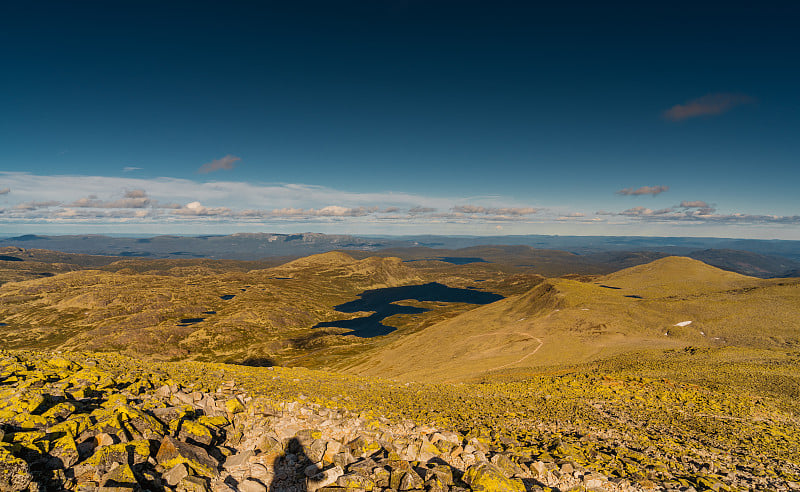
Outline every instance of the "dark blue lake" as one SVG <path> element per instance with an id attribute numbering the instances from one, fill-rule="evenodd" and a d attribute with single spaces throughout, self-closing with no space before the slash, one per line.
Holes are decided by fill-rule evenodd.
<path id="1" fill-rule="evenodd" d="M 488 304 L 505 298 L 497 294 L 468 289 L 452 288 L 435 282 L 426 284 L 370 290 L 366 291 L 359 295 L 360 299 L 333 307 L 338 311 L 344 313 L 353 313 L 361 311 L 374 311 L 374 314 L 356 319 L 325 322 L 317 324 L 313 328 L 328 327 L 338 327 L 353 330 L 350 334 L 363 338 L 369 338 L 388 334 L 397 329 L 381 323 L 383 319 L 398 314 L 417 314 L 429 311 L 429 309 L 393 304 L 394 302 L 406 300 L 450 302 L 477 304 Z"/>
<path id="2" fill-rule="evenodd" d="M 490 263 L 483 258 L 475 257 L 436 257 L 434 258 L 427 258 L 416 260 L 407 260 L 410 262 L 417 261 L 421 261 L 436 260 L 457 265 L 464 265 L 472 263 Z"/>

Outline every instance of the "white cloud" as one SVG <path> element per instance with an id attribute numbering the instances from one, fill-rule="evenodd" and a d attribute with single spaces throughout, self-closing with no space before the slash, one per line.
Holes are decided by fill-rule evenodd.
<path id="1" fill-rule="evenodd" d="M 227 181 L 202 182 L 184 179 L 60 175 L 56 176 L 0 171 L 0 182 L 14 191 L 5 198 L 6 206 L 2 211 L 4 230 L 32 230 L 38 225 L 68 225 L 76 231 L 87 225 L 111 227 L 120 224 L 119 232 L 128 230 L 174 232 L 268 229 L 286 231 L 309 230 L 341 232 L 342 223 L 352 232 L 467 234 L 491 234 L 499 224 L 507 234 L 558 233 L 584 235 L 663 230 L 651 228 L 650 224 L 695 224 L 720 225 L 720 231 L 732 224 L 748 227 L 770 224 L 785 229 L 796 227 L 792 233 L 800 237 L 800 216 L 736 213 L 720 214 L 705 201 L 687 201 L 670 208 L 635 207 L 619 212 L 599 210 L 590 218 L 559 205 L 550 207 L 530 206 L 499 196 L 463 197 L 429 196 L 411 193 L 384 191 L 360 193 L 307 184 L 280 184 Z M 632 227 L 622 231 L 611 227 Z"/>
<path id="2" fill-rule="evenodd" d="M 13 207 L 14 209 L 21 210 L 37 210 L 37 209 L 53 207 L 61 205 L 61 202 L 55 201 L 43 201 L 39 202 L 35 201 L 31 201 L 29 202 L 25 202 L 19 203 Z"/>
<path id="3" fill-rule="evenodd" d="M 660 222 L 673 222 L 731 224 L 800 224 L 800 215 L 789 216 L 748 214 L 742 213 L 717 214 L 715 209 L 710 207 L 699 208 L 699 206 L 687 207 L 680 211 L 671 208 L 655 210 L 639 206 L 620 212 L 616 215 L 630 217 L 645 221 Z"/>
<path id="4" fill-rule="evenodd" d="M 6 195 L 10 193 L 11 189 L 7 187 L 5 188 L 0 189 L 0 195 Z"/>
<path id="5" fill-rule="evenodd" d="M 540 210 L 530 207 L 488 207 L 473 205 L 458 205 L 451 208 L 453 212 L 464 214 L 475 214 L 513 216 L 529 215 L 537 213 Z"/>
<path id="6" fill-rule="evenodd" d="M 654 210 L 641 206 L 637 206 L 626 210 L 619 213 L 619 215 L 634 216 L 646 216 L 663 215 L 668 214 L 674 212 L 674 209 L 668 208 L 664 209 Z"/>
<path id="7" fill-rule="evenodd" d="M 189 203 L 184 207 L 173 210 L 172 213 L 176 215 L 202 217 L 225 216 L 231 214 L 231 209 L 226 207 L 220 207 L 212 208 L 203 206 L 199 201 L 195 201 Z"/>
<path id="8" fill-rule="evenodd" d="M 585 213 L 576 212 L 572 212 L 574 213 L 569 213 L 563 214 L 557 217 L 556 220 L 561 221 L 582 221 L 585 217 Z"/>
<path id="9" fill-rule="evenodd" d="M 126 167 L 123 167 L 123 172 L 131 172 L 143 169 L 140 167 L 128 166 L 124 166 Z"/>
<path id="10" fill-rule="evenodd" d="M 409 214 L 422 214 L 436 212 L 437 210 L 436 208 L 419 206 L 415 206 L 409 209 Z"/>

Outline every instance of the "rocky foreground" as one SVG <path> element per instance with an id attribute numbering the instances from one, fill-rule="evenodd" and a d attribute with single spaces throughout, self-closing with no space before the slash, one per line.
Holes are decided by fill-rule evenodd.
<path id="1" fill-rule="evenodd" d="M 787 490 L 800 488 L 793 480 L 799 473 L 796 464 L 757 457 L 749 469 L 718 448 L 703 460 L 692 452 L 683 457 L 644 447 L 636 449 L 619 434 L 553 433 L 554 423 L 539 423 L 539 430 L 506 432 L 478 427 L 459 430 L 419 422 L 420 411 L 411 411 L 417 422 L 394 415 L 387 418 L 352 405 L 347 394 L 318 398 L 296 391 L 302 374 L 283 369 L 259 368 L 241 372 L 229 366 L 194 364 L 206 373 L 198 374 L 172 363 L 160 367 L 118 357 L 94 355 L 0 352 L 0 491 L 44 490 L 117 491 L 151 490 L 204 491 L 353 491 L 390 490 L 463 491 L 589 490 L 608 491 L 657 490 Z M 388 399 L 429 398 L 420 388 L 400 384 L 388 393 Z M 481 396 L 460 388 L 464 415 L 475 405 L 465 398 Z M 356 380 L 346 380 L 354 396 L 370 389 Z M 252 378 L 270 382 L 255 389 Z M 424 401 L 403 403 L 418 408 Z"/>

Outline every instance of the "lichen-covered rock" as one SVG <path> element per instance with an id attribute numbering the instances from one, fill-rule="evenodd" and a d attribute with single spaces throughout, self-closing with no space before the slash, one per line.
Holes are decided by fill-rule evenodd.
<path id="1" fill-rule="evenodd" d="M 28 464 L 24 461 L 12 455 L 4 446 L 0 445 L 0 490 L 4 491 L 18 491 L 25 490 L 32 481 L 32 476 Z"/>
<path id="2" fill-rule="evenodd" d="M 186 420 L 180 424 L 179 437 L 182 440 L 189 441 L 208 446 L 209 446 L 215 438 L 209 428 L 196 421 Z"/>
<path id="3" fill-rule="evenodd" d="M 644 378 L 615 378 L 593 374 L 565 374 L 537 377 L 535 382 L 515 381 L 457 385 L 399 384 L 284 368 L 262 369 L 190 362 L 158 365 L 114 355 L 66 355 L 64 360 L 79 360 L 82 367 L 56 367 L 46 362 L 54 356 L 27 351 L 6 359 L 0 352 L 0 445 L 34 481 L 30 489 L 95 491 L 120 467 L 129 466 L 142 489 L 209 490 L 227 491 L 251 478 L 280 489 L 347 491 L 392 489 L 463 492 L 467 480 L 473 490 L 519 490 L 520 478 L 533 477 L 540 485 L 561 490 L 594 489 L 635 492 L 650 488 L 740 490 L 792 490 L 800 480 L 800 461 L 795 444 L 800 438 L 800 428 L 771 409 L 739 396 L 724 397 L 701 388 Z M 243 410 L 232 414 L 224 403 L 235 399 Z M 225 460 L 225 471 L 217 475 L 217 462 Z M 720 451 L 740 446 L 743 452 L 733 454 Z M 696 419 L 694 413 L 723 417 Z M 501 472 L 493 476 L 486 460 Z M 166 451 L 174 448 L 171 464 Z M 117 486 L 130 491 L 131 483 Z"/>
<path id="4" fill-rule="evenodd" d="M 244 407 L 240 401 L 236 398 L 232 398 L 225 402 L 225 407 L 228 413 L 232 415 L 240 413 L 244 411 Z"/>
<path id="5" fill-rule="evenodd" d="M 469 485 L 473 491 L 480 492 L 525 492 L 525 486 L 521 480 L 508 478 L 503 473 L 501 469 L 491 463 L 485 461 L 477 463 L 466 470 L 463 477 L 463 481 Z"/>
<path id="6" fill-rule="evenodd" d="M 191 475 L 182 479 L 174 489 L 178 492 L 207 492 L 211 490 L 207 480 L 201 477 Z"/>
<path id="7" fill-rule="evenodd" d="M 411 469 L 404 474 L 401 479 L 399 485 L 398 490 L 405 491 L 420 489 L 424 486 L 424 481 L 415 470 Z"/>
<path id="8" fill-rule="evenodd" d="M 218 475 L 218 462 L 208 454 L 208 452 L 202 448 L 191 444 L 179 441 L 171 437 L 167 436 L 162 441 L 155 458 L 158 463 L 165 468 L 168 469 L 180 463 L 184 463 L 197 474 L 207 477 L 214 477 Z"/>
<path id="9" fill-rule="evenodd" d="M 101 485 L 97 492 L 129 492 L 141 490 L 135 476 L 132 468 L 127 464 L 123 464 L 112 469 L 101 478 Z"/>
<path id="10" fill-rule="evenodd" d="M 449 486 L 453 484 L 453 474 L 452 469 L 448 466 L 439 464 L 435 464 L 428 468 L 424 477 L 425 481 L 435 480 L 439 483 L 445 486 Z"/>
<path id="11" fill-rule="evenodd" d="M 49 454 L 52 459 L 50 461 L 52 466 L 59 468 L 67 468 L 71 467 L 77 463 L 79 459 L 79 453 L 75 442 L 71 435 L 67 434 L 53 441 Z"/>
<path id="12" fill-rule="evenodd" d="M 368 491 L 372 491 L 375 486 L 375 482 L 371 478 L 355 473 L 349 473 L 341 476 L 337 478 L 336 483 L 338 486 L 350 489 L 362 489 Z"/>
<path id="13" fill-rule="evenodd" d="M 75 475 L 79 476 L 93 473 L 97 471 L 103 472 L 112 468 L 114 464 L 136 465 L 146 462 L 150 456 L 150 442 L 146 440 L 138 440 L 129 442 L 97 447 L 91 456 L 76 465 L 75 470 Z"/>

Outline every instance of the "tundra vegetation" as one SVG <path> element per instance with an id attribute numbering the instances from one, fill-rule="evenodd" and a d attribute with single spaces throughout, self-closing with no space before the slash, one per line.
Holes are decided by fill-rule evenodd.
<path id="1" fill-rule="evenodd" d="M 800 278 L 759 279 L 717 269 L 689 258 L 667 257 L 605 275 L 547 277 L 496 262 L 460 264 L 370 257 L 359 260 L 338 251 L 276 265 L 202 260 L 112 260 L 59 271 L 50 263 L 53 276 L 6 282 L 0 290 L 0 490 L 429 490 L 560 490 L 791 490 L 800 489 Z M 361 339 L 338 327 L 313 328 L 321 323 L 367 316 L 369 312 L 341 313 L 335 307 L 355 301 L 367 290 L 431 283 L 503 296 L 490 304 L 409 299 L 394 302 L 427 310 L 393 315 L 381 322 L 397 329 L 387 336 Z"/>

